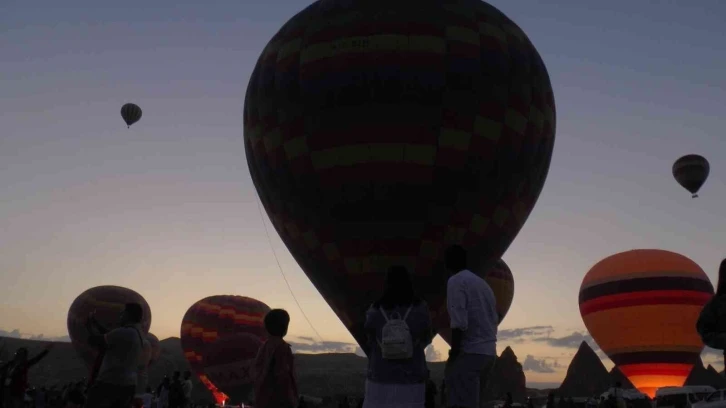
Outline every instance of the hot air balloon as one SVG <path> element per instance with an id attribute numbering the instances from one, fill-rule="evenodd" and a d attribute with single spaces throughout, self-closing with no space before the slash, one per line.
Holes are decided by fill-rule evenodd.
<path id="1" fill-rule="evenodd" d="M 146 337 L 149 342 L 151 351 L 151 357 L 150 355 L 149 365 L 154 364 L 159 359 L 161 354 L 161 350 L 160 343 L 158 337 L 151 333 L 148 333 Z"/>
<path id="2" fill-rule="evenodd" d="M 121 109 L 121 115 L 126 124 L 128 128 L 133 124 L 140 120 L 142 116 L 142 112 L 141 108 L 137 105 L 132 103 L 128 103 L 123 105 Z"/>
<path id="3" fill-rule="evenodd" d="M 651 249 L 640 249 L 615 254 L 597 263 L 584 277 L 579 294 L 579 307 L 585 325 L 598 345 L 628 378 L 637 389 L 653 398 L 657 389 L 666 386 L 682 386 L 693 366 L 699 360 L 703 345 L 695 327 L 700 311 L 714 293 L 712 285 L 704 271 L 694 262 L 685 256 L 668 251 Z"/>
<path id="4" fill-rule="evenodd" d="M 679 184 L 687 190 L 692 193 L 692 198 L 698 197 L 697 193 L 707 179 L 710 172 L 710 166 L 708 161 L 702 156 L 694 154 L 690 154 L 680 158 L 673 164 L 672 171 L 674 177 Z"/>
<path id="5" fill-rule="evenodd" d="M 263 340 L 258 336 L 245 333 L 240 333 L 221 338 L 208 346 L 203 357 L 204 372 L 206 376 L 215 386 L 221 390 L 233 401 L 251 401 L 250 397 L 254 387 L 254 361 Z"/>
<path id="6" fill-rule="evenodd" d="M 117 286 L 98 286 L 85 291 L 76 298 L 70 307 L 67 318 L 68 332 L 75 350 L 89 368 L 93 366 L 98 356 L 98 350 L 88 344 L 89 333 L 86 327 L 86 322 L 90 314 L 94 312 L 97 321 L 108 330 L 119 327 L 119 317 L 127 303 L 139 303 L 143 310 L 143 317 L 141 325 L 143 333 L 148 333 L 151 323 L 151 313 L 148 303 L 140 294 L 130 289 Z"/>
<path id="7" fill-rule="evenodd" d="M 499 317 L 499 324 L 504 319 L 512 303 L 514 292 L 514 279 L 511 270 L 504 261 L 500 259 L 492 267 L 486 268 L 472 268 L 472 271 L 478 275 L 483 277 L 492 289 L 496 299 L 496 307 Z M 438 333 L 447 343 L 451 344 L 451 331 L 448 327 L 440 330 Z M 480 273 L 479 270 L 484 270 L 488 272 Z"/>
<path id="8" fill-rule="evenodd" d="M 207 376 L 205 355 L 215 352 L 211 348 L 218 342 L 229 337 L 246 334 L 261 340 L 268 338 L 262 321 L 270 308 L 260 301 L 248 297 L 223 295 L 204 298 L 191 306 L 183 317 L 181 328 L 181 344 L 186 358 L 192 369 L 212 392 L 221 392 L 235 394 L 235 390 L 218 385 Z M 214 360 L 212 364 L 219 365 L 218 360 Z"/>
<path id="9" fill-rule="evenodd" d="M 244 109 L 244 137 L 248 167 L 261 201 L 279 235 L 308 277 L 365 350 L 364 312 L 380 293 L 387 268 L 398 263 L 412 272 L 417 289 L 431 307 L 435 327 L 448 326 L 444 314 L 446 272 L 441 258 L 446 247 L 456 242 L 489 261 L 500 258 L 519 231 L 536 203 L 548 172 L 555 136 L 555 104 L 551 84 L 543 61 L 523 31 L 495 7 L 478 0 L 372 2 L 368 0 L 318 0 L 288 21 L 266 46 L 249 80 Z"/>

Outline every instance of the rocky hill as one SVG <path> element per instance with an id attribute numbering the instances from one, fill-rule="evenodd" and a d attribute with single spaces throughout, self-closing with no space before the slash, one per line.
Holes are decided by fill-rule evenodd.
<path id="1" fill-rule="evenodd" d="M 611 376 L 600 359 L 591 347 L 584 340 L 580 345 L 567 370 L 566 376 L 558 390 L 558 395 L 570 397 L 587 397 L 603 393 L 612 386 L 613 382 Z"/>
<path id="2" fill-rule="evenodd" d="M 711 366 L 705 367 L 701 359 L 697 362 L 685 382 L 685 385 L 710 385 L 717 389 L 721 389 L 726 388 L 726 379 L 721 375 Z"/>
<path id="3" fill-rule="evenodd" d="M 485 400 L 495 400 L 504 399 L 507 392 L 511 393 L 515 402 L 523 402 L 527 399 L 526 378 L 521 363 L 519 363 L 517 357 L 511 348 L 507 347 L 497 359 L 485 393 Z"/>

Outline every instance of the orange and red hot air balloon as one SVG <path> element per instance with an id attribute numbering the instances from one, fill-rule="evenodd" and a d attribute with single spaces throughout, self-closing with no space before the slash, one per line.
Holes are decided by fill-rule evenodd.
<path id="1" fill-rule="evenodd" d="M 148 333 L 151 323 L 151 313 L 149 305 L 141 295 L 130 289 L 118 286 L 98 286 L 85 291 L 74 300 L 68 312 L 67 325 L 69 336 L 76 351 L 89 368 L 98 363 L 99 351 L 88 344 L 89 333 L 86 327 L 86 322 L 90 314 L 94 313 L 97 321 L 105 328 L 110 330 L 118 327 L 121 313 L 124 309 L 126 303 L 138 303 L 142 306 L 143 314 L 141 326 L 144 334 Z"/>
<path id="2" fill-rule="evenodd" d="M 668 251 L 651 249 L 640 249 L 615 254 L 597 263 L 584 277 L 579 294 L 580 311 L 585 325 L 598 345 L 638 389 L 652 398 L 658 388 L 666 386 L 682 386 L 694 365 L 699 359 L 704 346 L 695 328 L 700 311 L 714 293 L 713 286 L 704 271 L 694 262 L 685 256 Z"/>
<path id="3" fill-rule="evenodd" d="M 499 323 L 501 324 L 509 309 L 513 300 L 514 292 L 514 279 L 511 270 L 504 261 L 500 259 L 495 263 L 493 267 L 489 268 L 485 274 L 479 273 L 476 268 L 472 268 L 473 272 L 480 276 L 484 275 L 484 279 L 492 289 L 494 293 L 496 301 L 496 309 L 499 316 Z M 448 328 L 443 328 L 438 333 L 446 342 L 450 344 L 451 336 L 451 330 Z"/>
<path id="4" fill-rule="evenodd" d="M 250 358 L 254 358 L 261 343 L 268 337 L 262 320 L 270 308 L 265 304 L 252 298 L 240 296 L 221 295 L 208 297 L 194 303 L 184 315 L 181 327 L 181 344 L 186 358 L 192 369 L 209 390 L 218 395 L 226 394 L 236 401 L 243 397 L 248 392 L 242 385 L 251 385 L 253 379 L 248 368 Z"/>

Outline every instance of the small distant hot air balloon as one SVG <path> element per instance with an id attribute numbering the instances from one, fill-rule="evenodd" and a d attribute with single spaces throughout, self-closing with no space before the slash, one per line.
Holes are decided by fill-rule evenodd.
<path id="1" fill-rule="evenodd" d="M 594 340 L 638 390 L 653 398 L 657 389 L 666 386 L 682 386 L 694 365 L 699 360 L 703 345 L 695 326 L 702 308 L 713 295 L 713 286 L 704 271 L 694 262 L 683 255 L 663 250 L 640 249 L 615 254 L 600 261 L 585 275 L 579 293 L 579 306 L 584 323 Z"/>
<path id="2" fill-rule="evenodd" d="M 123 119 L 129 128 L 133 124 L 139 121 L 142 116 L 142 112 L 141 108 L 137 105 L 132 103 L 128 103 L 123 105 L 121 109 L 121 115 Z"/>
<path id="3" fill-rule="evenodd" d="M 230 385 L 229 381 L 223 380 L 221 384 L 216 384 L 207 374 L 206 370 L 208 363 L 205 358 L 214 355 L 213 365 L 217 366 L 215 373 L 220 371 L 218 355 L 225 353 L 217 348 L 217 355 L 214 351 L 217 342 L 222 342 L 222 347 L 225 351 L 225 339 L 242 334 L 246 334 L 262 341 L 268 337 L 263 322 L 264 317 L 270 309 L 266 304 L 252 298 L 240 296 L 212 296 L 203 299 L 192 305 L 183 317 L 181 328 L 181 343 L 184 354 L 192 369 L 199 377 L 203 384 L 214 393 L 222 391 L 226 394 L 235 394 L 235 387 Z M 249 351 L 256 353 L 257 349 Z M 237 355 L 237 361 L 242 358 Z M 233 352 L 227 356 L 233 356 Z"/>
<path id="4" fill-rule="evenodd" d="M 86 327 L 86 321 L 91 313 L 95 313 L 96 320 L 105 328 L 109 330 L 119 327 L 119 319 L 126 303 L 139 303 L 143 310 L 143 317 L 141 325 L 143 333 L 148 333 L 151 323 L 151 313 L 149 305 L 141 295 L 130 289 L 117 286 L 98 286 L 85 291 L 74 300 L 68 312 L 67 321 L 68 332 L 75 350 L 88 367 L 92 368 L 98 361 L 99 351 L 88 344 L 89 333 Z"/>
<path id="5" fill-rule="evenodd" d="M 697 193 L 709 176 L 710 170 L 709 162 L 702 156 L 694 154 L 690 154 L 680 158 L 673 164 L 672 171 L 674 177 L 679 184 L 687 190 L 692 193 L 692 198 L 698 197 Z"/>
<path id="6" fill-rule="evenodd" d="M 479 273 L 475 270 L 473 270 L 476 274 L 480 276 L 484 275 L 484 279 L 492 289 L 495 295 L 497 312 L 499 316 L 499 324 L 504 319 L 512 303 L 514 292 L 514 279 L 511 270 L 504 261 L 500 259 L 495 263 L 493 267 L 489 268 L 485 274 Z M 450 328 L 440 329 L 438 333 L 446 342 L 450 344 L 451 338 L 451 332 Z"/>

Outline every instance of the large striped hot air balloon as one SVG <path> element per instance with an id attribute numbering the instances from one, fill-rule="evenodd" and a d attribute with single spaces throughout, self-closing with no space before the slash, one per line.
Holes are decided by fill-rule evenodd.
<path id="1" fill-rule="evenodd" d="M 584 322 L 591 335 L 600 347 L 639 390 L 652 398 L 658 388 L 666 386 L 682 386 L 704 347 L 695 327 L 700 311 L 714 293 L 712 284 L 702 269 L 695 262 L 682 255 L 664 250 L 640 249 L 615 254 L 597 263 L 584 277 L 579 294 L 580 311 Z"/>
<path id="2" fill-rule="evenodd" d="M 440 312 L 445 302 L 446 273 L 442 253 L 450 244 L 458 244 L 492 262 L 500 258 L 523 226 L 541 192 L 549 167 L 555 139 L 555 101 L 546 66 L 527 35 L 498 9 L 480 0 L 414 1 L 318 0 L 290 19 L 265 46 L 249 81 L 244 106 L 244 140 L 248 166 L 260 199 L 281 238 L 308 277 L 361 346 L 366 349 L 365 312 L 383 287 L 385 272 L 392 265 L 401 264 L 411 271 L 416 289 L 429 304 L 436 328 L 447 327 L 448 321 Z"/>
<path id="3" fill-rule="evenodd" d="M 101 325 L 110 330 L 119 326 L 119 317 L 124 308 L 126 303 L 139 303 L 143 308 L 142 331 L 147 334 L 151 324 L 151 313 L 149 305 L 141 295 L 130 289 L 118 286 L 98 286 L 85 291 L 74 300 L 68 312 L 67 325 L 69 336 L 76 351 L 90 369 L 97 362 L 98 350 L 88 344 L 89 333 L 86 327 L 86 322 L 90 314 L 95 312 L 96 319 Z"/>
<path id="4" fill-rule="evenodd" d="M 265 315 L 271 309 L 265 304 L 249 297 L 226 295 L 218 295 L 205 298 L 193 304 L 183 317 L 181 328 L 181 344 L 186 358 L 194 372 L 199 376 L 201 381 L 213 392 L 223 392 L 232 397 L 239 395 L 237 388 L 241 380 L 247 385 L 251 379 L 247 374 L 245 364 L 240 362 L 250 355 L 255 355 L 261 343 L 267 336 L 263 321 Z M 229 338 L 238 338 L 243 334 L 258 340 L 258 343 L 245 341 L 244 346 L 232 347 L 228 345 Z M 225 357 L 231 365 L 219 367 Z M 219 381 L 219 385 L 212 379 L 215 375 Z M 207 375 L 212 372 L 212 377 Z"/>
<path id="5" fill-rule="evenodd" d="M 514 292 L 514 279 L 511 270 L 504 261 L 500 259 L 491 268 L 487 268 L 487 273 L 478 273 L 476 268 L 472 268 L 473 272 L 480 276 L 483 276 L 485 280 L 493 290 L 496 300 L 496 307 L 499 317 L 499 324 L 504 319 L 512 303 Z M 438 334 L 449 344 L 451 340 L 451 331 L 448 327 L 440 330 Z"/>

